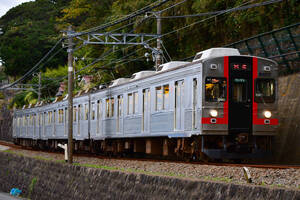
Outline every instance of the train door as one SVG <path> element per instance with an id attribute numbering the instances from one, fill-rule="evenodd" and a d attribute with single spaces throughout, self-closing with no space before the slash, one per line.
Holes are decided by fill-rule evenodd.
<path id="1" fill-rule="evenodd" d="M 182 80 L 180 81 L 176 81 L 175 84 L 175 109 L 174 116 L 175 130 L 183 130 L 184 116 L 183 118 L 184 112 L 183 106 L 184 86 L 184 81 Z"/>
<path id="2" fill-rule="evenodd" d="M 65 107 L 64 118 L 64 136 L 67 136 L 68 134 L 68 109 L 69 108 Z"/>
<path id="3" fill-rule="evenodd" d="M 36 124 L 37 117 L 36 116 L 38 115 L 34 114 L 33 115 L 33 121 L 34 133 L 34 137 L 32 138 L 37 138 L 37 122 Z"/>
<path id="4" fill-rule="evenodd" d="M 117 133 L 122 133 L 123 131 L 122 132 L 123 128 L 123 119 L 122 117 L 123 113 L 122 115 L 123 111 L 122 113 L 123 109 L 123 96 L 119 95 L 117 101 Z"/>
<path id="5" fill-rule="evenodd" d="M 56 131 L 56 121 L 57 115 L 56 117 L 57 113 L 55 109 L 53 112 L 53 119 L 52 123 L 53 121 L 52 126 L 52 131 L 53 137 L 55 137 Z"/>
<path id="6" fill-rule="evenodd" d="M 146 133 L 149 132 L 150 118 L 150 89 L 148 88 L 143 90 L 143 112 L 142 110 L 143 114 L 142 127 L 142 131 Z"/>
<path id="7" fill-rule="evenodd" d="M 198 122 L 197 117 L 197 105 L 198 89 L 198 85 L 197 80 L 195 77 L 193 80 L 192 99 L 192 130 L 193 130 L 197 129 L 198 125 L 197 120 Z"/>
<path id="8" fill-rule="evenodd" d="M 100 135 L 102 132 L 102 105 L 101 100 L 98 100 L 97 103 L 97 128 L 96 135 Z"/>
<path id="9" fill-rule="evenodd" d="M 77 135 L 80 136 L 80 131 L 82 116 L 82 108 L 81 107 L 83 106 L 79 105 L 78 106 L 78 115 L 77 130 Z"/>
<path id="10" fill-rule="evenodd" d="M 252 127 L 252 68 L 252 59 L 249 57 L 229 57 L 229 117 L 229 132 L 232 134 L 246 133 L 250 134 Z"/>
<path id="11" fill-rule="evenodd" d="M 46 138 L 46 122 L 47 112 L 44 112 L 43 117 L 43 122 L 42 120 L 43 123 L 42 125 L 43 129 L 42 127 L 43 138 Z"/>

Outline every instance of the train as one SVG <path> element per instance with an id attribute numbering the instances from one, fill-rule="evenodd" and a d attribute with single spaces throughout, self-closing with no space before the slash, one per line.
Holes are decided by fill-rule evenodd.
<path id="1" fill-rule="evenodd" d="M 174 61 L 162 64 L 154 71 L 141 71 L 133 74 L 131 78 L 120 78 L 112 81 L 109 85 L 100 87 L 95 90 L 87 91 L 80 95 L 76 95 L 73 100 L 73 138 L 75 150 L 84 150 L 122 155 L 128 153 L 143 155 L 154 155 L 162 157 L 189 158 L 195 160 L 208 159 L 248 159 L 263 158 L 271 156 L 273 139 L 277 132 L 278 122 L 277 104 L 278 100 L 278 64 L 274 61 L 265 58 L 247 55 L 241 55 L 237 49 L 231 48 L 212 48 L 197 53 L 192 62 Z M 13 137 L 16 144 L 41 148 L 58 148 L 59 143 L 66 144 L 68 139 L 68 105 L 67 98 L 44 105 L 40 103 L 13 111 Z"/>

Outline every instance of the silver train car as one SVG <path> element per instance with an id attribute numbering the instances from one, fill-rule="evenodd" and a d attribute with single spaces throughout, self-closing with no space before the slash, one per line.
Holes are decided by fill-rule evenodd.
<path id="1" fill-rule="evenodd" d="M 213 48 L 197 53 L 192 62 L 182 62 L 176 61 L 163 64 L 158 71 L 142 71 L 134 74 L 130 79 L 122 78 L 115 80 L 105 88 L 79 96 L 74 98 L 73 118 L 73 136 L 75 144 L 75 149 L 85 149 L 93 152 L 97 151 L 119 153 L 129 152 L 151 154 L 164 156 L 187 157 L 195 159 L 202 159 L 206 157 L 217 159 L 243 159 L 270 156 L 272 139 L 276 134 L 278 124 L 277 103 L 277 82 L 278 70 L 277 65 L 274 61 L 259 57 L 240 55 L 237 49 L 227 48 Z M 13 135 L 15 142 L 22 145 L 57 148 L 57 143 L 66 143 L 68 138 L 67 99 L 51 104 L 18 110 L 14 111 L 13 126 Z"/>

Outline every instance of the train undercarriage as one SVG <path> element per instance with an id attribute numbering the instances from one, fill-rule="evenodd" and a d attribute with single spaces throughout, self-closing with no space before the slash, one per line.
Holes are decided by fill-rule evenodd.
<path id="1" fill-rule="evenodd" d="M 97 140 L 84 140 L 82 141 L 74 140 L 74 152 L 88 152 L 92 154 L 96 154 L 123 157 L 143 157 L 148 158 L 152 157 L 158 159 L 184 160 L 199 161 L 243 160 L 267 158 L 271 157 L 272 143 L 272 136 L 253 136 L 248 138 L 247 141 L 243 140 L 239 140 L 239 137 L 227 136 L 194 136 L 187 138 L 170 138 L 164 137 L 142 138 L 115 139 Z M 14 140 L 15 144 L 35 149 L 58 151 L 62 150 L 57 144 L 67 144 L 68 141 L 64 139 L 60 140 L 36 140 L 19 138 Z"/>

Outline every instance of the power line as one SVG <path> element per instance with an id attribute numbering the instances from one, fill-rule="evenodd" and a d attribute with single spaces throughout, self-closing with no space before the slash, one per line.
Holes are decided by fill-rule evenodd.
<path id="1" fill-rule="evenodd" d="M 231 12 L 232 12 L 233 9 L 235 11 L 237 8 L 242 7 L 247 4 L 255 0 L 250 0 L 236 7 L 222 11 L 215 15 L 211 17 L 206 18 L 195 22 L 186 26 L 180 28 L 176 30 L 168 32 L 168 33 L 162 35 L 162 37 L 164 37 L 175 32 L 182 30 L 189 27 L 200 23 L 213 18 L 217 16 Z M 129 57 L 129 56 L 134 54 L 143 49 L 141 48 L 121 58 L 114 62 L 111 62 L 102 66 L 103 67 L 113 64 L 117 63 L 123 60 L 123 58 Z M 83 68 L 78 71 L 77 73 L 78 73 L 83 70 L 95 64 L 100 60 L 101 60 L 102 56 L 101 57 L 97 59 Z M 123 50 L 137 45 L 133 45 L 122 49 Z M 134 60 L 132 60 L 129 61 L 121 64 L 125 64 L 133 61 Z M 150 39 L 146 42 L 149 42 L 154 39 Z M 282 1 L 280 0 L 274 0 L 277 2 Z M 120 63 L 118 66 L 117 64 L 114 68 L 121 65 Z M 255 4 L 252 4 L 248 6 L 252 6 Z M 105 55 L 104 57 L 108 56 L 109 55 Z M 61 80 L 64 79 L 63 77 Z M 137 59 L 133 59 L 135 60 Z"/>
<path id="2" fill-rule="evenodd" d="M 120 17 L 114 21 L 108 22 L 99 26 L 93 27 L 83 31 L 85 32 L 89 32 L 94 30 L 95 29 L 100 28 L 106 25 L 110 25 L 109 24 L 114 22 L 118 20 L 121 20 L 122 18 L 123 16 L 123 18 L 127 17 L 131 14 L 135 14 L 133 13 L 138 12 L 136 11 L 127 15 L 117 15 Z M 153 4 L 149 4 L 149 5 L 142 8 L 138 10 L 139 11 L 148 7 L 155 4 L 156 2 L 151 3 Z"/>
<path id="3" fill-rule="evenodd" d="M 215 17 L 226 13 L 230 11 L 231 9 L 235 9 L 233 8 L 232 8 L 230 9 L 229 9 L 225 12 L 220 13 L 211 17 L 206 18 L 195 22 L 191 24 L 178 29 L 167 33 L 162 35 L 162 37 L 166 36 L 173 33 L 184 29 L 191 26 L 210 19 Z M 137 50 L 125 56 L 124 56 L 120 59 L 114 62 L 111 62 L 102 66 L 103 67 L 120 62 L 124 58 L 129 57 L 129 56 L 134 54 L 143 49 L 141 48 Z M 99 58 L 97 59 L 90 64 L 89 64 L 80 70 L 75 73 L 78 73 L 83 70 L 93 65 L 99 61 L 101 57 L 102 59 L 103 58 L 102 56 Z M 251 0 L 249 1 L 248 1 L 239 6 L 236 7 L 239 7 L 245 5 L 250 2 L 254 1 L 255 0 Z M 132 46 L 124 48 L 125 49 L 129 48 L 137 45 L 132 45 Z M 154 39 L 150 39 L 146 41 L 149 42 Z M 67 77 L 63 77 L 63 78 L 59 80 L 62 80 Z M 104 57 L 108 56 L 109 55 L 105 55 Z M 128 63 L 127 61 L 126 63 Z"/>
<path id="4" fill-rule="evenodd" d="M 187 0 L 183 0 L 183 1 L 177 3 L 172 5 L 172 6 L 166 8 L 158 12 L 162 12 L 161 13 L 166 11 L 181 4 L 185 3 Z"/>
<path id="5" fill-rule="evenodd" d="M 47 54 L 45 54 L 41 60 L 32 68 L 27 72 L 20 78 L 14 82 L 5 87 L 1 87 L 0 90 L 4 90 L 13 86 L 22 81 L 27 77 L 31 75 L 37 68 L 38 70 L 39 65 L 50 55 L 62 40 L 62 38 L 58 40 L 56 44 L 52 47 L 50 51 L 47 52 Z"/>
<path id="6" fill-rule="evenodd" d="M 280 2 L 282 2 L 282 0 L 269 0 L 271 1 L 267 1 L 259 3 L 253 4 L 246 6 L 244 6 L 237 8 L 231 10 L 229 9 L 224 10 L 208 12 L 204 13 L 194 14 L 189 15 L 173 16 L 163 16 L 160 18 L 165 19 L 183 18 L 195 17 L 199 17 L 213 15 L 222 13 L 227 11 L 228 10 L 231 12 L 244 10 L 256 7 L 268 5 Z M 153 16 L 152 18 L 154 18 Z"/>
<path id="7" fill-rule="evenodd" d="M 165 36 L 173 33 L 186 28 L 188 27 L 196 24 L 207 20 L 213 18 L 211 17 L 204 19 L 191 24 L 181 28 L 167 33 L 162 35 L 161 37 L 164 37 Z M 121 58 L 121 59 L 125 57 L 127 57 L 137 52 L 138 50 L 139 52 L 142 48 L 139 49 L 133 52 L 128 55 Z M 214 16 L 213 17 L 226 13 L 232 9 L 228 9 L 228 10 L 225 11 L 227 12 L 223 12 Z M 239 6 L 237 7 L 239 7 L 248 3 L 252 1 L 253 1 L 255 0 L 251 0 L 247 2 L 246 2 Z M 155 39 L 150 39 L 146 41 L 148 42 L 152 40 L 153 40 Z M 108 63 L 111 64 L 113 64 L 117 62 L 110 62 L 112 63 Z M 136 45 L 133 45 L 130 47 L 134 46 Z M 105 66 L 109 65 L 107 64 L 108 65 L 103 65 Z M 127 48 L 129 48 L 128 46 Z M 91 66 L 90 64 L 89 66 Z"/>
<path id="8" fill-rule="evenodd" d="M 159 2 L 159 3 L 153 6 L 148 6 L 133 13 L 125 17 L 114 21 L 115 22 L 110 22 L 104 25 L 96 27 L 89 29 L 89 31 L 85 31 L 78 33 L 73 34 L 74 37 L 85 35 L 92 33 L 96 31 L 105 29 L 112 26 L 116 25 L 129 20 L 143 14 L 152 10 L 166 3 L 171 0 L 164 0 L 162 1 L 156 1 Z"/>

